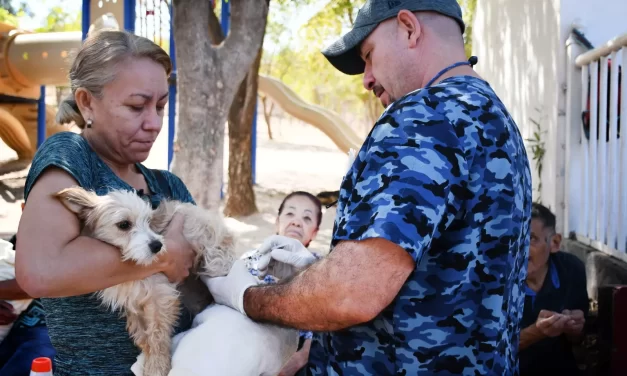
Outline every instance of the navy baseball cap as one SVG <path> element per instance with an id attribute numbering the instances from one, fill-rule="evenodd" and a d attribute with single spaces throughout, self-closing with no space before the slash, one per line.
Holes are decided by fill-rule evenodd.
<path id="1" fill-rule="evenodd" d="M 406 10 L 414 12 L 423 11 L 430 11 L 439 13 L 452 18 L 459 24 L 462 34 L 465 30 L 465 25 L 462 18 L 461 8 L 456 0 L 367 0 L 363 7 L 359 10 L 352 29 L 321 52 L 335 68 L 348 75 L 355 75 L 363 73 L 365 68 L 365 63 L 359 55 L 359 46 L 380 23 L 386 20 L 397 16 L 399 11 Z"/>

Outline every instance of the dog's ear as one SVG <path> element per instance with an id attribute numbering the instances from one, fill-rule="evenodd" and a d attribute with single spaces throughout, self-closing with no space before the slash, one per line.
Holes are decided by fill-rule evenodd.
<path id="1" fill-rule="evenodd" d="M 171 201 L 163 199 L 157 208 L 153 210 L 150 226 L 152 230 L 159 234 L 163 234 L 170 222 L 174 214 L 175 210 L 175 204 Z"/>
<path id="2" fill-rule="evenodd" d="M 97 205 L 99 198 L 94 192 L 91 192 L 79 187 L 74 187 L 61 190 L 53 195 L 56 198 L 69 210 L 81 217 L 83 217 L 84 213 Z"/>

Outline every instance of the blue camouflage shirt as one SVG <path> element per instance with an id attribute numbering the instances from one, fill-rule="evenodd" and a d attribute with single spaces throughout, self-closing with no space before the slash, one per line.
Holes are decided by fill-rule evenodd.
<path id="1" fill-rule="evenodd" d="M 436 85 L 409 93 L 388 107 L 374 126 L 342 182 L 331 247 L 343 240 L 360 240 L 370 238 L 384 238 L 403 247 L 416 262 L 415 269 L 393 302 L 371 322 L 332 333 L 315 333 L 307 369 L 315 375 L 510 375 L 518 373 L 517 355 L 519 339 L 519 324 L 523 311 L 532 191 L 529 163 L 519 130 L 503 104 L 485 81 L 469 76 L 458 76 L 443 80 Z"/>

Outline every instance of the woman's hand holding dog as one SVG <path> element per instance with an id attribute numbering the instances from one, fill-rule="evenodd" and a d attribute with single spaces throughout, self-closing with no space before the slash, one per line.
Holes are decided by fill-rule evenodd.
<path id="1" fill-rule="evenodd" d="M 18 317 L 18 316 L 15 312 L 12 305 L 4 300 L 0 300 L 0 325 L 8 325 L 14 322 Z"/>
<path id="2" fill-rule="evenodd" d="M 160 256 L 160 271 L 164 273 L 172 283 L 179 283 L 189 276 L 194 260 L 194 253 L 190 245 L 183 235 L 183 229 L 184 219 L 182 215 L 177 213 L 173 217 L 164 235 L 165 245 L 167 251 Z"/>

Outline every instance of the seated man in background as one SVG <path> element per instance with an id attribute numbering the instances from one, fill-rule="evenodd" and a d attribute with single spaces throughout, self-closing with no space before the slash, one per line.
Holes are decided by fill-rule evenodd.
<path id="1" fill-rule="evenodd" d="M 583 337 L 583 330 L 589 306 L 586 282 L 585 265 L 574 255 L 559 251 L 562 238 L 555 230 L 556 217 L 549 209 L 535 202 L 532 206 L 532 212 L 528 274 L 526 280 L 526 293 L 523 317 L 521 324 L 519 359 L 521 376 L 528 375 L 578 375 L 579 373 L 571 345 L 580 342 Z"/>

